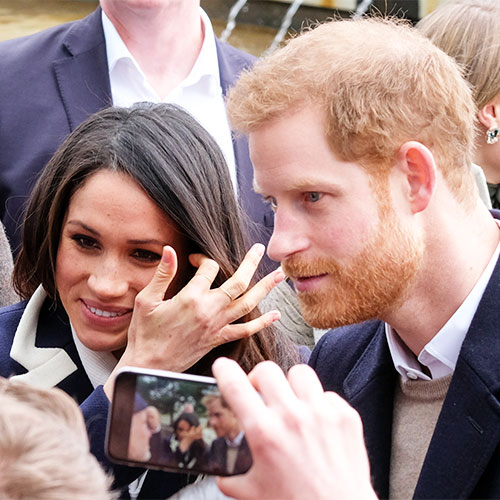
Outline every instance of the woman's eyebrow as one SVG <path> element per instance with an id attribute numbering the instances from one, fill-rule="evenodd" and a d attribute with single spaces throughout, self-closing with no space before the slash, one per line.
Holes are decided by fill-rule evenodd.
<path id="1" fill-rule="evenodd" d="M 100 233 L 96 230 L 81 221 L 77 220 L 70 220 L 65 224 L 70 225 L 74 225 L 79 226 L 83 229 L 96 236 L 100 236 Z"/>

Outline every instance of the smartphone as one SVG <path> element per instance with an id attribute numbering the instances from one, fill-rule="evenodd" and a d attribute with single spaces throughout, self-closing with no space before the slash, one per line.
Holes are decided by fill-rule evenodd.
<path id="1" fill-rule="evenodd" d="M 110 459 L 118 463 L 177 472 L 199 473 L 225 476 L 246 473 L 252 464 L 252 456 L 245 437 L 234 414 L 222 397 L 214 378 L 163 371 L 126 367 L 116 375 L 113 398 L 109 412 L 106 442 L 106 451 Z"/>

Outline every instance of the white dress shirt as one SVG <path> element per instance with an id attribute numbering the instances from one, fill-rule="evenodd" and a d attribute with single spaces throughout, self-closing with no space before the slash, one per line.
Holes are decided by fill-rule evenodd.
<path id="1" fill-rule="evenodd" d="M 488 264 L 474 287 L 461 305 L 432 339 L 424 347 L 417 358 L 402 341 L 389 324 L 385 323 L 385 331 L 391 355 L 396 369 L 403 379 L 415 379 L 431 380 L 429 376 L 423 372 L 420 365 L 427 367 L 433 379 L 438 379 L 453 373 L 457 362 L 460 350 L 466 335 L 491 276 L 500 254 L 500 242 Z"/>
<path id="2" fill-rule="evenodd" d="M 119 35 L 112 23 L 102 10 L 102 19 L 105 41 L 113 105 L 123 107 L 128 107 L 137 102 L 164 102 L 177 104 L 182 107 L 195 117 L 198 121 L 215 139 L 222 151 L 226 160 L 235 191 L 237 194 L 237 183 L 235 159 L 229 123 L 227 117 L 220 79 L 217 51 L 213 29 L 210 20 L 204 11 L 200 8 L 201 21 L 204 28 L 204 39 L 200 53 L 189 75 L 174 89 L 165 98 L 161 99 L 147 80 L 145 75 Z"/>

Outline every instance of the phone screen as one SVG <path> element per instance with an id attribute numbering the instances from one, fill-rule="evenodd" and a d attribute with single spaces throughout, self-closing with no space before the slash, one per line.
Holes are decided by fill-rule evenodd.
<path id="1" fill-rule="evenodd" d="M 108 420 L 107 451 L 110 459 L 122 463 L 166 470 L 222 475 L 231 475 L 245 473 L 252 465 L 251 453 L 244 435 L 232 410 L 226 405 L 213 378 L 151 370 L 133 369 L 122 370 L 116 377 L 113 400 Z"/>

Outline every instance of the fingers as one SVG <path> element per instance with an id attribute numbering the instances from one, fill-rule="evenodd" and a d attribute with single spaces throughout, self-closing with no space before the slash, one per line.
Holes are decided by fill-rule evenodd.
<path id="1" fill-rule="evenodd" d="M 245 373 L 236 362 L 227 358 L 218 358 L 212 366 L 212 371 L 214 376 L 217 380 L 217 384 L 224 399 L 233 411 L 242 425 L 243 429 L 254 420 L 252 416 L 260 411 L 265 411 L 265 404 L 258 394 Z"/>
<path id="2" fill-rule="evenodd" d="M 248 375 L 250 381 L 254 387 L 262 397 L 265 403 L 270 407 L 278 408 L 284 407 L 288 408 L 296 402 L 296 397 L 281 368 L 271 361 L 265 361 L 258 364 Z M 271 379 L 273 383 L 268 383 Z"/>
<path id="3" fill-rule="evenodd" d="M 292 367 L 288 372 L 287 379 L 293 391 L 298 398 L 307 403 L 312 403 L 324 397 L 324 391 L 322 385 L 313 369 L 307 365 L 303 364 L 299 364 Z"/>
<path id="4" fill-rule="evenodd" d="M 206 286 L 208 282 L 208 287 L 209 289 L 217 275 L 219 271 L 219 265 L 213 260 L 202 254 L 189 254 L 189 260 L 192 265 L 198 269 L 190 282 L 203 281 L 203 286 Z"/>
<path id="5" fill-rule="evenodd" d="M 256 333 L 269 326 L 273 323 L 281 318 L 281 313 L 278 311 L 271 311 L 252 320 L 242 323 L 229 324 L 220 330 L 216 341 L 216 345 L 233 341 L 252 336 Z"/>
<path id="6" fill-rule="evenodd" d="M 169 246 L 164 246 L 163 251 L 162 258 L 150 283 L 137 295 L 136 300 L 153 303 L 160 302 L 164 299 L 165 294 L 177 271 L 177 257 L 174 249 Z"/>
<path id="7" fill-rule="evenodd" d="M 260 280 L 257 284 L 247 291 L 253 276 L 263 255 L 265 247 L 261 244 L 255 244 L 248 252 L 234 275 L 217 288 L 211 289 L 211 293 L 218 295 L 218 300 L 223 305 L 231 305 L 231 313 L 228 322 L 232 322 L 253 310 L 264 297 L 279 283 L 286 277 L 281 269 L 276 270 Z M 216 262 L 202 254 L 190 254 L 189 260 L 192 265 L 199 268 L 186 288 L 199 287 L 203 290 L 209 290 L 219 271 L 219 267 Z M 243 294 L 240 300 L 235 300 Z"/>
<path id="8" fill-rule="evenodd" d="M 231 304 L 231 308 L 235 315 L 235 319 L 247 314 L 257 306 L 260 302 L 271 290 L 285 279 L 285 275 L 280 267 L 263 278 L 247 292 L 243 296 L 236 300 Z"/>
<path id="9" fill-rule="evenodd" d="M 230 299 L 234 300 L 247 290 L 248 287 L 264 253 L 265 249 L 264 245 L 259 243 L 252 246 L 245 256 L 241 264 L 231 278 L 230 278 L 224 283 L 221 291 L 225 293 Z"/>

